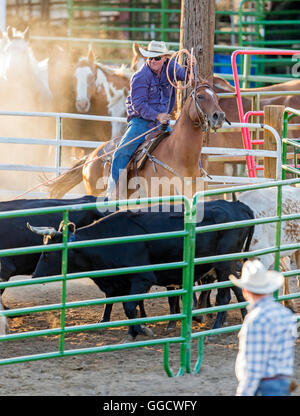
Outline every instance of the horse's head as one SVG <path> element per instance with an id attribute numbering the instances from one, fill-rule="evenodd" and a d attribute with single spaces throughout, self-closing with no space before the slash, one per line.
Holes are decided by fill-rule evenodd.
<path id="1" fill-rule="evenodd" d="M 204 131 L 208 131 L 209 128 L 216 130 L 221 127 L 225 119 L 225 114 L 220 107 L 218 103 L 218 98 L 211 85 L 207 81 L 203 81 L 194 88 L 190 95 L 190 104 L 188 108 L 190 118 L 196 127 L 200 127 Z"/>
<path id="2" fill-rule="evenodd" d="M 32 72 L 32 68 L 36 61 L 33 55 L 33 53 L 29 44 L 29 30 L 27 27 L 24 32 L 17 31 L 16 28 L 8 27 L 6 37 L 7 39 L 4 46 L 3 51 L 5 58 L 5 65 L 4 76 L 11 81 L 13 81 L 16 79 L 27 80 Z"/>
<path id="3" fill-rule="evenodd" d="M 75 68 L 74 77 L 75 83 L 76 99 L 75 103 L 76 109 L 79 113 L 87 113 L 91 106 L 91 100 L 92 96 L 96 93 L 96 86 L 97 72 L 96 59 L 93 51 L 90 48 L 87 58 L 80 58 Z"/>

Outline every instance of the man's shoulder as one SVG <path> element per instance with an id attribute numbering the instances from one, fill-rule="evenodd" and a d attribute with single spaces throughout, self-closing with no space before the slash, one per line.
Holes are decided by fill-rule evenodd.
<path id="1" fill-rule="evenodd" d="M 267 299 L 251 311 L 251 317 L 252 322 L 260 322 L 263 324 L 268 322 L 272 322 L 279 319 L 281 320 L 285 318 L 287 319 L 292 319 L 293 315 L 292 311 L 284 306 L 280 303 L 271 298 Z"/>
<path id="2" fill-rule="evenodd" d="M 145 63 L 140 69 L 133 74 L 132 79 L 138 79 L 143 78 L 143 80 L 146 76 L 146 78 L 150 77 L 152 72 L 151 71 L 148 65 Z"/>

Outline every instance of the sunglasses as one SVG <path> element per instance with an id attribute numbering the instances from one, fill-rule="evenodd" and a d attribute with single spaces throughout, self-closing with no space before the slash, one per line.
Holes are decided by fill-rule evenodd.
<path id="1" fill-rule="evenodd" d="M 160 61 L 161 60 L 161 56 L 157 56 L 159 57 L 152 57 L 148 58 L 150 62 L 151 60 Z"/>

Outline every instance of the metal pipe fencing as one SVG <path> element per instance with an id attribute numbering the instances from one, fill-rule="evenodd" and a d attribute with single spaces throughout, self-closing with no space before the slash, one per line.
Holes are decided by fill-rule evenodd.
<path id="1" fill-rule="evenodd" d="M 12 137 L 0 137 L 0 143 L 35 145 L 39 145 L 55 147 L 55 166 L 42 166 L 19 164 L 0 164 L 0 170 L 34 172 L 53 173 L 57 176 L 68 169 L 62 166 L 61 156 L 63 147 L 82 147 L 94 149 L 105 142 L 74 140 L 64 139 L 61 126 L 64 119 L 71 119 L 97 121 L 119 122 L 126 123 L 126 118 L 119 117 L 97 116 L 66 113 L 42 112 L 28 112 L 0 111 L 0 116 L 44 118 L 54 118 L 56 123 L 55 132 L 55 139 L 43 139 Z M 242 123 L 231 123 L 231 125 L 224 123 L 222 127 L 219 131 L 232 131 L 248 127 L 250 129 L 267 129 L 274 135 L 277 145 L 277 151 L 242 149 L 234 149 L 234 155 L 231 148 L 226 148 L 202 147 L 202 153 L 212 155 L 224 155 L 229 158 L 229 163 L 232 156 L 259 157 L 274 157 L 277 161 L 277 179 L 281 178 L 281 142 L 280 137 L 274 129 L 266 124 L 252 123 L 240 124 Z M 240 177 L 218 176 L 213 175 L 211 179 L 204 179 L 212 183 L 216 182 L 227 183 L 259 183 L 267 180 L 262 178 L 254 178 L 250 181 L 248 177 Z M 39 193 L 33 196 L 42 196 L 45 194 Z M 17 195 L 24 191 L 15 192 Z M 175 125 L 175 120 L 170 123 Z"/>
<path id="2" fill-rule="evenodd" d="M 117 205 L 129 207 L 147 203 L 180 202 L 184 203 L 184 225 L 182 230 L 170 233 L 160 233 L 73 242 L 68 241 L 68 214 L 73 211 L 100 208 L 109 208 L 115 205 L 115 201 L 79 205 L 8 212 L 0 212 L 0 218 L 9 218 L 57 212 L 63 212 L 64 223 L 62 243 L 42 246 L 4 250 L 0 250 L 0 257 L 19 254 L 62 250 L 62 275 L 10 282 L 0 283 L 0 289 L 54 282 L 61 282 L 62 288 L 61 303 L 1 311 L 6 317 L 48 311 L 61 311 L 59 327 L 52 329 L 29 331 L 11 334 L 0 337 L 0 342 L 4 342 L 53 335 L 59 336 L 57 350 L 46 353 L 3 358 L 0 361 L 0 365 L 12 364 L 51 358 L 112 351 L 159 345 L 163 345 L 163 357 L 164 369 L 169 377 L 175 374 L 169 365 L 170 345 L 180 344 L 180 354 L 177 375 L 200 371 L 203 358 L 205 337 L 239 330 L 241 325 L 235 325 L 224 328 L 192 332 L 192 316 L 244 308 L 246 302 L 193 310 L 193 293 L 211 289 L 234 286 L 230 281 L 193 287 L 195 266 L 199 264 L 247 258 L 275 252 L 275 269 L 279 271 L 279 260 L 280 252 L 300 248 L 300 244 L 290 245 L 282 245 L 280 241 L 281 221 L 300 220 L 300 213 L 281 215 L 281 187 L 300 183 L 300 178 L 253 185 L 250 189 L 261 189 L 276 186 L 278 190 L 277 197 L 277 216 L 271 217 L 199 227 L 196 222 L 197 203 L 200 198 L 249 190 L 249 186 L 230 187 L 225 189 L 205 191 L 196 194 L 191 202 L 185 196 L 178 196 L 119 201 Z M 102 246 L 108 244 L 117 244 L 138 241 L 158 240 L 164 238 L 183 238 L 183 246 L 182 261 L 177 262 L 102 270 L 91 272 L 81 272 L 69 274 L 67 270 L 67 251 L 75 247 Z M 66 283 L 71 280 L 87 277 L 99 278 L 106 276 L 126 275 L 133 272 L 138 273 L 144 271 L 169 270 L 182 268 L 182 289 L 135 295 L 70 302 L 66 301 L 67 292 Z M 66 325 L 66 311 L 71 308 L 150 299 L 182 295 L 182 312 L 174 315 L 163 315 L 127 320 L 71 326 Z M 244 252 L 200 258 L 195 258 L 196 234 L 212 231 L 246 227 L 271 222 L 276 222 L 276 246 L 250 252 Z M 181 320 L 181 336 L 170 337 L 120 344 L 68 349 L 65 345 L 65 336 L 70 333 L 76 333 L 104 328 L 114 328 L 137 324 L 164 322 L 171 320 Z M 198 342 L 196 364 L 192 369 L 192 345 L 194 340 Z M 280 297 L 275 293 L 276 300 L 295 299 L 300 297 L 300 292 Z M 294 270 L 283 274 L 287 278 L 299 274 L 300 270 Z"/>

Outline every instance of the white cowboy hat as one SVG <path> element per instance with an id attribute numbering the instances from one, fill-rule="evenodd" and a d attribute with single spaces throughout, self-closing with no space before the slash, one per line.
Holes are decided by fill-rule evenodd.
<path id="1" fill-rule="evenodd" d="M 278 289 L 283 285 L 284 278 L 282 274 L 276 271 L 267 271 L 263 265 L 259 260 L 255 260 L 251 261 L 249 260 L 244 263 L 242 270 L 241 277 L 242 278 L 238 279 L 232 275 L 229 276 L 229 279 L 237 286 L 248 290 L 256 294 L 268 294 L 272 293 Z"/>
<path id="2" fill-rule="evenodd" d="M 156 57 L 164 55 L 171 55 L 175 52 L 171 50 L 168 50 L 166 45 L 165 42 L 161 41 L 157 41 L 153 40 L 148 45 L 147 50 L 143 49 L 140 46 L 139 49 L 140 53 L 145 57 L 149 58 L 150 57 Z"/>

